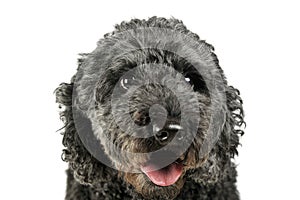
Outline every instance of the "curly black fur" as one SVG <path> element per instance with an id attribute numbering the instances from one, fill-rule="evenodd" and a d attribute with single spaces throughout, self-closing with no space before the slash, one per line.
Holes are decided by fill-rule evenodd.
<path id="1" fill-rule="evenodd" d="M 116 25 L 114 31 L 105 35 L 103 40 L 98 41 L 98 48 L 108 41 L 113 45 L 113 36 L 120 32 L 143 27 L 156 27 L 170 29 L 180 32 L 192 38 L 197 41 L 203 50 L 202 55 L 205 63 L 214 67 L 220 72 L 223 84 L 225 85 L 226 101 L 227 106 L 224 126 L 220 136 L 214 147 L 204 159 L 197 158 L 197 154 L 193 155 L 196 158 L 191 158 L 191 167 L 185 171 L 183 186 L 178 190 L 161 190 L 157 187 L 153 187 L 159 191 L 160 198 L 170 199 L 174 199 L 232 200 L 239 199 L 239 195 L 235 185 L 237 173 L 235 164 L 231 160 L 234 156 L 238 154 L 237 149 L 239 142 L 239 136 L 244 134 L 240 127 L 244 124 L 244 114 L 240 94 L 238 90 L 233 87 L 228 85 L 217 58 L 213 51 L 213 46 L 200 39 L 198 35 L 189 31 L 182 22 L 176 19 L 169 19 L 153 17 L 147 20 L 134 19 L 129 22 L 123 22 L 119 25 Z M 154 196 L 146 196 L 156 192 L 144 187 L 142 194 L 129 180 L 128 176 L 99 162 L 84 146 L 79 136 L 75 125 L 73 113 L 74 106 L 72 96 L 76 79 L 81 81 L 81 85 L 76 87 L 77 90 L 89 90 L 84 81 L 88 81 L 85 76 L 93 79 L 98 82 L 97 91 L 103 95 L 96 95 L 96 103 L 100 105 L 105 104 L 106 99 L 111 93 L 110 88 L 115 84 L 114 79 L 119 76 L 120 70 L 113 70 L 113 66 L 114 55 L 107 55 L 107 66 L 112 66 L 106 70 L 110 70 L 111 75 L 102 73 L 102 77 L 93 76 L 94 70 L 99 70 L 97 64 L 92 65 L 91 63 L 96 63 L 99 56 L 96 51 L 90 54 L 83 54 L 79 61 L 79 69 L 83 69 L 85 74 L 76 74 L 72 79 L 70 83 L 62 83 L 56 90 L 56 100 L 60 105 L 62 109 L 60 116 L 64 123 L 63 144 L 66 148 L 63 151 L 62 159 L 69 163 L 66 200 L 77 200 L 88 199 L 92 200 L 101 199 L 135 199 L 158 198 Z M 169 52 L 155 51 L 141 48 L 140 52 L 133 52 L 122 59 L 119 59 L 117 65 L 129 68 L 138 65 L 139 59 L 148 62 L 148 61 L 181 66 L 186 66 L 189 64 L 183 63 L 182 58 L 176 56 Z M 107 147 L 100 146 L 99 153 L 106 155 L 108 160 L 112 159 L 107 152 Z M 210 98 L 206 88 L 201 88 L 201 98 Z M 98 141 L 93 134 L 88 142 Z M 94 99 L 90 97 L 83 106 L 87 105 Z M 196 151 L 199 146 L 196 141 L 193 147 Z M 102 114 L 109 111 L 109 109 L 105 109 Z M 108 49 L 107 54 L 117 52 L 110 52 Z M 86 126 L 92 126 L 89 122 Z"/>

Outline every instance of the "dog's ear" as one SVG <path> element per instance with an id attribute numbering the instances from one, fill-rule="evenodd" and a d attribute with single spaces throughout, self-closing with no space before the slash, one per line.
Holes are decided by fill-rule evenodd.
<path id="1" fill-rule="evenodd" d="M 222 148 L 225 148 L 225 152 L 229 153 L 230 157 L 234 158 L 233 157 L 238 154 L 237 148 L 240 143 L 239 144 L 239 139 L 244 133 L 244 132 L 241 127 L 245 125 L 244 117 L 243 102 L 240 96 L 240 94 L 239 90 L 231 86 L 228 86 L 226 92 L 226 101 L 228 111 L 227 114 L 226 121 L 224 127 L 222 135 L 221 133 Z"/>
<path id="2" fill-rule="evenodd" d="M 107 181 L 111 179 L 111 176 L 113 176 L 114 170 L 98 161 L 97 159 L 92 156 L 84 146 L 78 134 L 74 121 L 72 109 L 72 98 L 73 88 L 75 76 L 71 79 L 71 83 L 63 83 L 55 90 L 56 100 L 61 110 L 60 115 L 61 120 L 64 122 L 64 127 L 60 130 L 63 130 L 62 134 L 63 136 L 63 144 L 66 148 L 63 150 L 62 159 L 68 163 L 72 173 L 76 179 L 78 181 L 82 184 L 86 184 L 93 185 L 101 183 L 103 181 Z"/>

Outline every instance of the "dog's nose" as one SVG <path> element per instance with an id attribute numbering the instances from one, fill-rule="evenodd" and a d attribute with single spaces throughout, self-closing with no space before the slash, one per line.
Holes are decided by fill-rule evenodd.
<path id="1" fill-rule="evenodd" d="M 176 133 L 180 130 L 182 130 L 182 127 L 180 125 L 174 124 L 170 124 L 161 130 L 157 131 L 154 136 L 155 138 L 161 145 L 165 145 L 166 144 L 173 139 Z"/>
<path id="2" fill-rule="evenodd" d="M 156 135 L 155 133 L 155 138 L 158 142 L 162 144 L 166 143 L 169 139 L 170 137 L 170 133 L 168 131 L 164 130 L 161 130 L 163 131 L 159 131 Z"/>

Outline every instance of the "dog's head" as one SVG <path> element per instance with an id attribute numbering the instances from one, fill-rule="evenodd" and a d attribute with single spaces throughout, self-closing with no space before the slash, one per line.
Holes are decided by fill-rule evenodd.
<path id="1" fill-rule="evenodd" d="M 238 91 L 232 87 L 228 86 L 212 47 L 186 28 L 179 20 L 152 17 L 148 20 L 134 20 L 117 25 L 115 31 L 107 35 L 98 42 L 98 46 L 92 53 L 84 55 L 80 60 L 78 71 L 71 84 L 63 84 L 57 91 L 57 101 L 66 107 L 62 115 L 66 121 L 66 130 L 64 134 L 64 144 L 67 148 L 64 153 L 65 159 L 70 162 L 75 175 L 80 182 L 96 187 L 99 182 L 104 181 L 116 171 L 110 168 L 116 168 L 119 175 L 128 183 L 134 186 L 135 190 L 146 198 L 166 198 L 171 199 L 177 196 L 187 179 L 203 183 L 213 183 L 223 176 L 223 170 L 227 160 L 231 158 L 237 153 L 238 135 L 244 133 L 238 128 L 244 123 L 242 104 Z"/>

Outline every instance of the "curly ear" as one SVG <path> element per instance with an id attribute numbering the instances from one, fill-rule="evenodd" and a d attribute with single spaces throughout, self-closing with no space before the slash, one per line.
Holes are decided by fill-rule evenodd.
<path id="1" fill-rule="evenodd" d="M 242 99 L 241 99 L 239 90 L 231 86 L 228 86 L 227 89 L 226 93 L 227 103 L 228 113 L 226 123 L 229 134 L 225 134 L 227 135 L 227 145 L 228 143 L 227 149 L 230 153 L 230 157 L 233 157 L 238 154 L 237 148 L 240 143 L 239 142 L 239 136 L 242 136 L 244 133 L 243 129 L 242 131 L 242 126 L 246 124 L 244 120 L 244 116 L 243 103 Z"/>
<path id="2" fill-rule="evenodd" d="M 76 129 L 73 117 L 72 108 L 72 98 L 73 88 L 75 77 L 74 75 L 70 83 L 63 83 L 55 90 L 56 100 L 62 110 L 60 113 L 60 119 L 64 122 L 63 133 L 62 131 L 63 139 L 62 143 L 66 147 L 63 151 L 62 158 L 65 161 L 69 163 L 69 167 L 72 171 L 76 180 L 82 184 L 86 184 L 93 185 L 101 183 L 99 182 L 110 180 L 113 175 L 114 171 L 100 162 L 91 155 L 84 146 L 80 138 Z"/>

